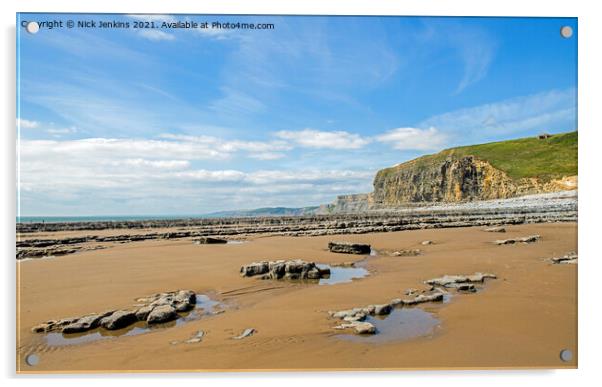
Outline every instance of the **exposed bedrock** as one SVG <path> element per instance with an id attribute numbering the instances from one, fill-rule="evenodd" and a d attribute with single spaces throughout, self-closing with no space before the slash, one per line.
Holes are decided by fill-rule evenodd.
<path id="1" fill-rule="evenodd" d="M 178 291 L 161 293 L 138 299 L 136 308 L 111 311 L 104 312 L 99 314 L 90 314 L 79 317 L 74 317 L 47 321 L 32 328 L 32 332 L 37 333 L 56 332 L 67 333 L 78 333 L 88 331 L 100 327 L 109 330 L 121 329 L 131 325 L 139 321 L 144 321 L 148 324 L 154 324 L 168 322 L 178 318 L 180 313 L 188 311 L 194 308 L 196 301 L 196 294 L 190 290 L 180 290 Z"/>
<path id="2" fill-rule="evenodd" d="M 532 243 L 537 241 L 541 239 L 541 235 L 530 235 L 532 236 L 527 236 L 523 237 L 506 239 L 502 240 L 497 240 L 492 243 L 499 245 L 503 245 L 521 243 Z"/>
<path id="3" fill-rule="evenodd" d="M 254 262 L 250 264 L 242 266 L 240 270 L 241 275 L 245 277 L 261 276 L 260 279 L 268 279 L 303 280 L 317 280 L 321 278 L 326 278 L 330 277 L 330 269 L 318 267 L 314 262 L 308 262 L 298 259 L 296 260 L 288 260 L 266 261 Z"/>
<path id="4" fill-rule="evenodd" d="M 332 241 L 328 243 L 328 248 L 330 252 L 338 253 L 353 254 L 370 254 L 371 250 L 371 246 L 368 244 L 353 243 L 345 242 L 336 242 Z"/>

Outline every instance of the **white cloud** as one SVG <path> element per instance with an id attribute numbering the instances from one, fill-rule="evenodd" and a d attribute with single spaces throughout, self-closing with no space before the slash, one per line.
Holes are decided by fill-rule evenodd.
<path id="1" fill-rule="evenodd" d="M 433 127 L 427 129 L 423 129 L 409 127 L 393 129 L 383 134 L 376 137 L 379 142 L 388 143 L 398 150 L 418 150 L 422 151 L 435 150 L 439 149 L 445 145 L 446 136 Z"/>
<path id="2" fill-rule="evenodd" d="M 175 35 L 167 33 L 163 31 L 155 29 L 142 29 L 138 31 L 138 35 L 146 39 L 153 41 L 170 41 L 175 39 Z"/>
<path id="3" fill-rule="evenodd" d="M 17 118 L 16 125 L 17 123 L 17 127 L 28 129 L 31 129 L 36 128 L 39 126 L 39 122 L 30 120 Z"/>
<path id="4" fill-rule="evenodd" d="M 433 126 L 444 132 L 456 132 L 466 136 L 474 134 L 489 136 L 497 134 L 509 134 L 517 132 L 537 129 L 543 131 L 549 130 L 549 126 L 561 124 L 576 124 L 576 94 L 574 88 L 565 90 L 553 90 L 531 95 L 508 99 L 498 102 L 457 110 L 443 114 L 434 116 L 422 122 L 417 126 L 424 127 Z"/>
<path id="5" fill-rule="evenodd" d="M 369 143 L 371 141 L 366 138 L 362 138 L 360 135 L 351 133 L 344 131 L 320 131 L 308 128 L 300 131 L 280 131 L 275 133 L 276 136 L 282 139 L 291 141 L 303 147 L 313 148 L 336 149 L 358 149 Z"/>
<path id="6" fill-rule="evenodd" d="M 369 190 L 374 171 L 299 169 L 282 170 L 272 169 L 247 171 L 223 168 L 199 168 L 194 164 L 207 156 L 208 146 L 204 141 L 115 139 L 96 139 L 79 140 L 22 140 L 20 150 L 20 179 L 21 207 L 25 214 L 46 213 L 64 214 L 119 213 L 153 212 L 164 213 L 199 213 L 228 209 L 275 205 L 298 206 L 331 202 L 337 194 Z M 221 150 L 244 149 L 260 150 L 265 147 L 259 143 L 239 141 L 224 145 Z"/>
<path id="7" fill-rule="evenodd" d="M 173 15 L 163 14 L 130 14 L 125 16 L 127 16 L 127 17 L 138 20 L 152 22 L 160 23 L 165 22 L 172 23 L 177 21 L 177 20 Z"/>
<path id="8" fill-rule="evenodd" d="M 202 146 L 224 154 L 232 154 L 238 152 L 247 152 L 249 157 L 261 160 L 268 160 L 280 158 L 284 156 L 281 152 L 292 149 L 292 146 L 283 141 L 272 141 L 266 142 L 256 141 L 226 140 L 211 136 L 195 136 L 171 134 L 162 134 L 161 138 L 173 140 L 191 144 L 195 146 Z"/>
<path id="9" fill-rule="evenodd" d="M 139 167 L 147 167 L 155 169 L 166 170 L 174 170 L 187 168 L 190 166 L 190 162 L 186 160 L 151 160 L 138 158 L 136 159 L 126 159 L 121 161 L 117 161 L 111 162 L 111 165 L 119 166 L 132 167 L 136 168 Z"/>
<path id="10" fill-rule="evenodd" d="M 73 134 L 77 132 L 77 128 L 75 127 L 67 127 L 65 128 L 50 128 L 46 129 L 47 133 L 56 137 L 61 137 L 62 135 Z"/>

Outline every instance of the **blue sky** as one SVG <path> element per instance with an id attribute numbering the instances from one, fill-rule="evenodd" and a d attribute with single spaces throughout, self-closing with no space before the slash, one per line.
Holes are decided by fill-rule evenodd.
<path id="1" fill-rule="evenodd" d="M 277 206 L 305 206 L 331 202 L 338 194 L 370 192 L 376 170 L 453 146 L 576 130 L 577 23 L 573 18 L 297 17 L 256 16 L 116 15 L 66 15 L 20 14 L 21 20 L 48 20 L 163 21 L 274 23 L 274 30 L 174 29 L 41 29 L 35 36 L 18 27 L 18 73 L 19 187 L 21 215 L 126 215 L 199 214 L 221 210 Z M 563 25 L 571 25 L 576 33 L 569 40 L 559 36 Z"/>

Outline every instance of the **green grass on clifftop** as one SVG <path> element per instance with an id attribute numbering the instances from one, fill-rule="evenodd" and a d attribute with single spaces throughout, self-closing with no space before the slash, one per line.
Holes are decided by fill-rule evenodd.
<path id="1" fill-rule="evenodd" d="M 496 168 L 505 172 L 513 179 L 532 177 L 547 180 L 570 176 L 578 174 L 577 162 L 578 158 L 577 146 L 579 134 L 575 131 L 570 133 L 557 134 L 545 139 L 540 139 L 533 137 L 446 149 L 439 153 L 420 157 L 394 167 L 381 170 L 378 174 L 383 177 L 400 169 L 409 167 L 418 168 L 424 168 L 443 161 L 449 158 L 458 158 L 471 155 L 483 161 L 487 161 Z"/>

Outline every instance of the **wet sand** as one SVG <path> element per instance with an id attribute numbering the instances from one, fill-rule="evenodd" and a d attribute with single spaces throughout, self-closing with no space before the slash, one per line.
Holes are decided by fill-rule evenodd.
<path id="1" fill-rule="evenodd" d="M 577 265 L 552 265 L 544 259 L 577 250 L 577 223 L 509 225 L 506 233 L 483 232 L 481 227 L 455 228 L 355 235 L 308 237 L 250 237 L 248 243 L 221 245 L 195 245 L 189 240 L 158 240 L 117 244 L 107 249 L 83 252 L 61 257 L 18 262 L 17 369 L 21 372 L 255 370 L 300 370 L 475 368 L 516 368 L 520 367 L 573 368 L 577 366 Z M 374 344 L 340 339 L 332 328 L 338 323 L 328 317 L 327 311 L 387 302 L 393 298 L 404 297 L 404 289 L 420 287 L 424 280 L 447 274 L 471 274 L 475 272 L 491 272 L 499 277 L 488 281 L 479 293 L 454 296 L 450 302 L 436 307 L 426 306 L 440 322 L 433 334 L 408 340 Z M 47 346 L 43 334 L 30 333 L 31 327 L 43 321 L 132 306 L 136 298 L 177 289 L 191 289 L 197 293 L 214 295 L 227 310 L 220 314 L 134 336 L 123 336 L 79 345 Z M 241 265 L 254 261 L 296 258 L 327 264 L 361 260 L 363 256 L 329 253 L 325 247 L 329 240 L 369 243 L 377 250 L 421 249 L 424 254 L 414 257 L 373 256 L 365 262 L 370 276 L 347 283 L 324 286 L 240 277 L 238 270 Z M 526 236 L 539 233 L 543 238 L 536 243 L 498 246 L 490 243 L 496 239 Z M 201 343 L 170 345 L 186 339 L 199 330 L 206 332 Z M 26 365 L 23 358 L 32 353 L 39 355 L 40 363 L 34 367 Z M 256 328 L 256 334 L 241 340 L 231 339 L 247 328 Z M 573 351 L 573 361 L 560 361 L 559 352 L 566 348 Z M 436 244 L 425 246 L 419 245 L 422 240 L 432 240 Z M 69 235 L 86 235 L 83 231 Z"/>

